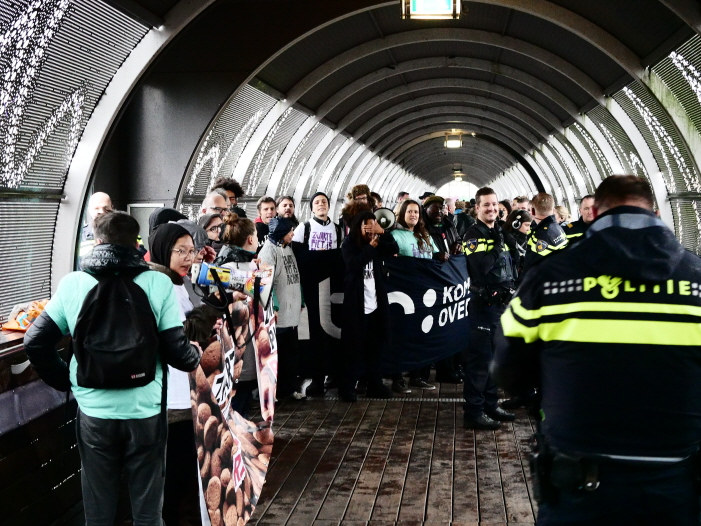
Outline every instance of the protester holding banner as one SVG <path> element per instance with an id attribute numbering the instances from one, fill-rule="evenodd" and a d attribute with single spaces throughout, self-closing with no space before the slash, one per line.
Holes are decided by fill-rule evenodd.
<path id="1" fill-rule="evenodd" d="M 470 288 L 473 298 L 467 307 L 471 325 L 469 348 L 466 361 L 466 375 L 464 389 L 465 404 L 464 424 L 467 429 L 497 430 L 503 421 L 513 421 L 516 415 L 505 411 L 497 405 L 497 388 L 489 373 L 489 367 L 494 355 L 497 329 L 500 319 L 514 292 L 513 288 L 520 257 L 514 239 L 510 234 L 503 232 L 497 221 L 499 208 L 496 193 L 489 187 L 478 189 L 476 196 L 477 223 L 466 232 L 465 250 L 471 282 Z"/>
<path id="2" fill-rule="evenodd" d="M 297 260 L 309 321 L 310 340 L 300 347 L 301 377 L 313 379 L 304 393 L 309 396 L 322 396 L 325 392 L 325 374 L 337 375 L 338 368 L 336 340 L 323 329 L 321 321 L 319 284 L 323 281 L 330 280 L 332 272 L 344 266 L 339 249 L 343 238 L 341 228 L 328 217 L 329 207 L 328 197 L 322 192 L 316 192 L 310 200 L 312 215 L 310 220 L 297 226 L 294 233 L 292 245 Z"/>
<path id="3" fill-rule="evenodd" d="M 298 328 L 302 306 L 302 295 L 299 271 L 294 253 L 290 245 L 294 234 L 292 221 L 283 217 L 273 217 L 269 223 L 269 236 L 259 254 L 261 262 L 274 267 L 273 288 L 273 299 L 277 312 L 278 377 L 277 384 L 277 398 L 282 399 L 293 395 L 297 398 L 303 398 L 298 380 L 299 358 Z"/>
<path id="4" fill-rule="evenodd" d="M 349 235 L 343 240 L 342 249 L 346 270 L 344 292 L 342 337 L 345 366 L 343 375 L 339 382 L 339 396 L 346 401 L 357 401 L 355 386 L 361 359 L 365 365 L 368 385 L 367 396 L 377 398 L 392 398 L 392 391 L 383 384 L 380 362 L 382 351 L 389 348 L 389 306 L 382 259 L 391 257 L 399 252 L 397 243 L 389 232 L 385 232 L 376 222 L 374 215 L 370 210 L 359 212 L 353 219 Z"/>
<path id="5" fill-rule="evenodd" d="M 190 496 L 193 501 L 190 507 L 197 510 L 198 504 L 196 498 L 198 493 L 195 467 L 197 460 L 194 439 L 188 373 L 169 367 L 168 390 L 168 435 L 166 453 L 166 475 L 164 495 L 163 517 L 166 524 L 179 524 L 179 505 Z M 181 322 L 185 322 L 187 316 L 193 309 L 183 279 L 188 273 L 194 261 L 196 253 L 192 237 L 183 226 L 175 223 L 167 223 L 158 227 L 149 237 L 150 263 L 151 268 L 165 274 L 171 280 L 178 303 Z"/>
<path id="6" fill-rule="evenodd" d="M 421 214 L 420 206 L 416 201 L 410 200 L 406 200 L 402 202 L 398 213 L 396 227 L 391 233 L 398 245 L 398 256 L 414 257 L 430 259 L 440 252 L 427 230 Z"/>
<path id="7" fill-rule="evenodd" d="M 453 222 L 449 217 L 443 214 L 444 201 L 442 197 L 433 195 L 426 198 L 424 202 L 424 217 L 428 231 L 440 251 L 435 258 L 443 262 L 447 261 L 451 254 L 456 255 L 462 253 L 461 239 Z M 462 383 L 458 354 L 461 350 L 457 348 L 454 356 L 443 359 L 436 364 L 436 381 L 447 383 Z"/>
<path id="8" fill-rule="evenodd" d="M 224 212 L 222 216 L 224 226 L 221 231 L 221 237 L 224 244 L 214 265 L 224 266 L 249 270 L 251 261 L 255 258 L 258 247 L 258 239 L 254 223 L 249 219 L 239 217 L 236 213 Z M 255 360 L 255 352 L 252 339 L 247 342 L 243 357 L 243 365 L 236 388 L 236 393 L 231 402 L 231 408 L 247 419 L 253 392 L 257 387 L 257 372 Z M 247 301 L 245 296 L 242 292 L 238 298 L 235 292 L 232 296 L 232 300 Z"/>
<path id="9" fill-rule="evenodd" d="M 429 259 L 439 255 L 440 251 L 428 232 L 422 217 L 420 205 L 415 200 L 404 200 L 399 209 L 396 227 L 391 233 L 398 245 L 398 256 L 403 257 L 411 257 Z M 409 387 L 427 390 L 434 390 L 435 386 L 427 382 L 430 374 L 430 364 L 421 368 L 409 371 L 410 382 L 408 387 L 401 376 L 393 378 L 392 391 L 397 392 L 410 392 Z"/>

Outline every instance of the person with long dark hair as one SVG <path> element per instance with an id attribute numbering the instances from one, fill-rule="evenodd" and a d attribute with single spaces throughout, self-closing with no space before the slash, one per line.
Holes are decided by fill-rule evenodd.
<path id="1" fill-rule="evenodd" d="M 419 203 L 413 200 L 406 200 L 401 203 L 398 213 L 396 227 L 391 233 L 398 245 L 398 256 L 403 257 L 412 257 L 430 259 L 439 256 L 440 251 L 426 228 Z M 399 393 L 411 393 L 410 387 L 426 390 L 434 390 L 435 386 L 426 381 L 430 374 L 430 365 L 408 372 L 410 380 L 408 387 L 401 375 L 393 377 L 392 391 Z"/>
<path id="2" fill-rule="evenodd" d="M 346 363 L 344 374 L 339 383 L 339 396 L 346 401 L 357 401 L 355 390 L 360 362 L 364 362 L 368 384 L 366 396 L 377 398 L 392 398 L 392 391 L 383 384 L 380 366 L 381 352 L 389 346 L 389 306 L 382 261 L 384 257 L 391 257 L 398 253 L 398 246 L 392 235 L 377 224 L 374 214 L 366 210 L 358 213 L 353 219 L 349 233 L 342 245 L 342 252 L 346 267 L 344 293 L 342 339 L 344 356 Z"/>

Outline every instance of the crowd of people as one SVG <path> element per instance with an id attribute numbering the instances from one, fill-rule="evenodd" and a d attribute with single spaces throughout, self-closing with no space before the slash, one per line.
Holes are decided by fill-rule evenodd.
<path id="1" fill-rule="evenodd" d="M 244 192 L 234 179 L 218 178 L 204 199 L 196 222 L 171 208 L 158 209 L 150 216 L 148 246 L 140 244 L 138 222 L 121 212 L 115 212 L 106 193 L 93 194 L 88 204 L 89 222 L 85 225 L 80 252 L 83 271 L 66 278 L 24 344 L 41 377 L 58 389 L 73 389 L 80 408 L 79 446 L 84 465 L 83 476 L 86 512 L 101 520 L 113 512 L 114 479 L 105 481 L 113 458 L 104 466 L 90 453 L 91 441 L 110 441 L 108 435 L 150 433 L 160 410 L 158 388 L 140 387 L 118 401 L 104 404 L 99 390 L 77 386 L 74 361 L 69 367 L 46 348 L 58 336 L 75 330 L 77 310 L 103 272 L 136 268 L 134 280 L 145 292 L 156 316 L 160 345 L 170 345 L 169 375 L 155 373 L 160 386 L 167 384 L 168 454 L 195 458 L 191 445 L 192 422 L 187 372 L 196 367 L 201 347 L 222 323 L 217 314 L 203 305 L 188 276 L 194 263 L 204 261 L 218 265 L 259 262 L 274 266 L 273 291 L 279 361 L 277 399 L 318 396 L 335 387 L 341 400 L 355 402 L 360 392 L 371 398 L 391 398 L 395 394 L 437 388 L 430 381 L 431 364 L 436 368 L 436 382 L 464 383 L 464 427 L 475 430 L 494 430 L 516 417 L 512 410 L 523 406 L 542 407 L 555 418 L 544 430 L 544 440 L 566 452 L 597 449 L 584 439 L 587 429 L 561 431 L 560 417 L 569 423 L 571 417 L 555 398 L 581 381 L 572 365 L 555 361 L 558 376 L 547 378 L 560 386 L 555 391 L 543 387 L 538 366 L 558 340 L 603 342 L 604 336 L 572 335 L 586 329 L 572 326 L 557 334 L 537 323 L 552 310 L 552 296 L 589 290 L 613 276 L 630 274 L 633 281 L 625 281 L 625 291 L 645 293 L 645 282 L 668 275 L 667 294 L 674 292 L 677 278 L 680 294 L 701 295 L 686 268 L 677 272 L 664 266 L 670 255 L 692 267 L 701 265 L 678 249 L 678 244 L 651 211 L 654 205 L 649 185 L 636 177 L 609 177 L 593 195 L 580 198 L 577 220 L 548 193 L 504 199 L 489 187 L 480 188 L 473 199 L 459 200 L 427 192 L 416 198 L 400 191 L 393 211 L 397 221 L 391 228 L 382 228 L 376 211 L 383 207 L 382 197 L 363 184 L 352 187 L 338 219 L 329 216 L 331 204 L 326 193 L 316 192 L 309 201 L 311 219 L 299 222 L 293 196 L 260 197 L 253 220 L 237 205 Z M 391 339 L 389 305 L 384 267 L 389 257 L 431 259 L 440 264 L 464 255 L 470 280 L 470 332 L 449 357 L 403 374 L 385 374 L 380 360 Z M 308 368 L 300 350 L 299 329 L 305 304 L 302 278 L 310 265 L 309 252 L 340 253 L 345 269 L 341 346 L 335 358 Z M 147 444 L 133 443 L 137 451 L 132 469 L 140 470 L 148 460 L 151 472 L 133 476 L 136 485 L 153 485 L 153 469 L 167 465 L 164 517 L 167 523 L 177 523 L 177 504 L 183 495 L 187 473 L 176 467 L 188 464 L 157 459 Z M 643 242 L 625 228 L 651 229 L 659 237 L 658 274 L 626 268 L 636 250 L 622 250 L 615 243 Z M 256 372 L 252 349 L 247 349 L 233 406 L 246 417 L 256 390 Z M 599 260 L 607 275 L 594 278 L 586 277 L 584 240 L 593 248 L 596 241 L 621 255 L 618 261 Z M 591 414 L 590 402 L 599 396 L 592 391 L 589 398 L 570 402 L 583 414 Z M 131 504 L 148 508 L 157 498 L 157 491 Z M 627 447 L 620 436 L 607 450 L 618 454 Z M 500 404 L 496 379 L 511 397 Z M 652 458 L 655 450 L 641 446 L 633 453 Z M 542 500 L 551 517 L 559 517 L 557 506 Z M 675 443 L 667 448 L 678 457 L 685 448 Z M 549 320 L 549 325 L 573 321 L 566 316 Z M 598 371 L 594 362 L 586 363 L 592 378 Z M 608 218 L 590 228 L 598 214 Z M 619 292 L 620 280 L 606 290 Z M 630 219 L 632 227 L 626 227 L 621 218 Z"/>

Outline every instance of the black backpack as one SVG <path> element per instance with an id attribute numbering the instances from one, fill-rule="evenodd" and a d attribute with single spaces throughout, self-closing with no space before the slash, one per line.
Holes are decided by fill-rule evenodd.
<path id="1" fill-rule="evenodd" d="M 159 342 L 156 320 L 145 291 L 132 280 L 148 268 L 139 268 L 122 271 L 118 274 L 92 275 L 99 282 L 86 296 L 78 316 L 73 336 L 73 350 L 77 363 L 77 383 L 80 387 L 106 389 L 119 389 L 145 386 L 155 379 Z"/>

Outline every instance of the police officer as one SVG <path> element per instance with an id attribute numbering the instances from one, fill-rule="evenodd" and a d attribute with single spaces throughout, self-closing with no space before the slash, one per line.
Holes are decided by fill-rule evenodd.
<path id="1" fill-rule="evenodd" d="M 531 268 L 543 261 L 546 257 L 567 247 L 567 240 L 563 229 L 557 222 L 554 215 L 554 200 L 552 196 L 546 193 L 538 193 L 531 201 L 531 214 L 534 220 L 531 225 L 531 230 L 529 234 L 528 243 L 523 272 L 526 273 Z"/>
<path id="2" fill-rule="evenodd" d="M 499 211 L 496 193 L 490 187 L 477 190 L 475 204 L 478 221 L 466 231 L 464 246 L 471 283 L 472 298 L 468 306 L 468 313 L 471 322 L 470 333 L 470 344 L 466 358 L 464 389 L 464 426 L 469 429 L 498 429 L 501 421 L 513 421 L 516 415 L 505 411 L 497 405 L 497 388 L 489 374 L 489 366 L 494 354 L 495 336 L 500 317 L 512 295 L 519 255 L 515 240 L 496 223 Z"/>
<path id="3" fill-rule="evenodd" d="M 540 388 L 542 437 L 535 469 L 540 501 L 538 524 L 544 526 L 556 524 L 598 525 L 610 524 L 661 525 L 700 524 L 695 463 L 701 433 L 701 260 L 681 246 L 674 234 L 653 212 L 653 195 L 647 180 L 633 176 L 615 176 L 605 179 L 595 192 L 594 219 L 583 241 L 557 258 L 549 258 L 527 276 L 501 319 L 505 339 L 500 340 L 492 372 L 499 383 L 509 390 Z"/>
<path id="4" fill-rule="evenodd" d="M 564 224 L 562 227 L 565 233 L 568 242 L 568 246 L 571 247 L 578 242 L 584 239 L 584 234 L 594 219 L 593 211 L 594 201 L 594 196 L 590 195 L 586 195 L 580 200 L 579 212 L 580 216 L 578 220 Z"/>

